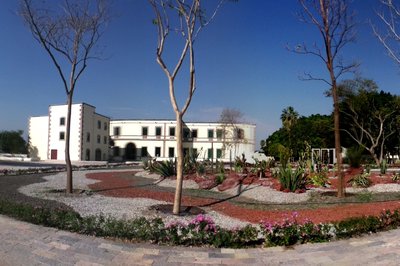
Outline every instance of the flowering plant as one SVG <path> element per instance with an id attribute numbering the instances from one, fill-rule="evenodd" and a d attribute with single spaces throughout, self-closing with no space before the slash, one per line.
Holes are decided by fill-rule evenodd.
<path id="1" fill-rule="evenodd" d="M 265 244 L 267 246 L 288 246 L 293 245 L 297 243 L 316 242 L 320 242 L 327 241 L 333 237 L 331 230 L 332 225 L 326 224 L 315 224 L 308 220 L 303 223 L 299 223 L 297 220 L 298 214 L 297 212 L 293 212 L 291 216 L 287 217 L 281 222 L 277 222 L 271 223 L 267 221 L 261 222 L 261 228 L 264 232 Z"/>

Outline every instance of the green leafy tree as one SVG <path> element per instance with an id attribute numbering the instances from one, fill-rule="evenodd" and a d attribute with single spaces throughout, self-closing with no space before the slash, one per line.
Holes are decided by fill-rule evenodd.
<path id="1" fill-rule="evenodd" d="M 387 143 L 395 141 L 400 123 L 400 97 L 383 91 L 378 91 L 378 87 L 373 81 L 365 79 L 356 79 L 354 80 L 347 80 L 340 84 L 340 109 L 343 116 L 343 125 L 342 130 L 354 141 L 356 145 L 359 145 L 369 152 L 377 165 L 380 165 L 387 152 L 385 148 Z"/>
<path id="2" fill-rule="evenodd" d="M 24 131 L 21 130 L 17 131 L 1 131 L 0 134 L 0 152 L 18 154 L 26 154 L 27 152 L 27 145 L 26 141 L 25 141 L 22 136 L 23 132 Z"/>
<path id="3" fill-rule="evenodd" d="M 291 130 L 292 138 L 291 148 L 292 146 L 292 154 L 295 159 L 300 157 L 301 153 L 305 151 L 305 140 L 312 148 L 329 148 L 334 146 L 333 125 L 333 117 L 329 115 L 314 114 L 308 117 L 301 116 Z M 280 153 L 278 147 L 281 145 L 289 147 L 288 131 L 282 127 L 270 135 L 267 139 L 263 141 L 263 145 L 262 147 L 266 154 L 272 156 L 279 158 Z"/>

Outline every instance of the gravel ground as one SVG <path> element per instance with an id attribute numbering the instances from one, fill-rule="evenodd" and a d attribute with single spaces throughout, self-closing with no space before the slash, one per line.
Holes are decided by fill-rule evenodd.
<path id="1" fill-rule="evenodd" d="M 128 219 L 143 217 L 150 218 L 161 217 L 166 224 L 183 220 L 188 221 L 192 220 L 194 216 L 178 216 L 169 215 L 149 209 L 152 205 L 167 204 L 167 202 L 144 198 L 120 198 L 108 197 L 96 194 L 86 193 L 75 194 L 70 196 L 60 192 L 56 194 L 54 191 L 65 189 L 65 185 L 66 173 L 60 173 L 55 175 L 51 175 L 43 177 L 47 182 L 30 184 L 19 188 L 18 191 L 23 194 L 30 197 L 35 197 L 46 200 L 57 201 L 60 203 L 71 207 L 83 216 L 93 215 L 102 213 L 107 216 L 112 216 L 117 218 Z M 208 211 L 206 216 L 211 216 L 217 225 L 226 228 L 236 228 L 245 226 L 247 223 L 213 211 Z M 91 172 L 100 172 L 95 171 L 74 172 L 74 189 L 84 191 L 88 191 L 88 185 L 99 181 L 88 179 L 84 176 Z M 158 179 L 154 176 L 150 178 Z"/>

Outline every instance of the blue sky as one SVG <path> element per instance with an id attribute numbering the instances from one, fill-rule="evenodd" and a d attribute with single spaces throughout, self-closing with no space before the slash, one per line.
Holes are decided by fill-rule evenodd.
<path id="1" fill-rule="evenodd" d="M 323 82 L 305 82 L 298 78 L 305 72 L 327 77 L 325 66 L 316 58 L 294 54 L 285 49 L 287 44 L 292 46 L 304 42 L 309 44 L 320 41 L 316 28 L 298 21 L 296 14 L 301 9 L 296 0 L 242 0 L 235 3 L 226 4 L 211 24 L 201 32 L 196 42 L 197 90 L 184 121 L 217 121 L 223 108 L 237 108 L 245 114 L 246 122 L 257 123 L 257 142 L 281 127 L 280 114 L 285 107 L 292 106 L 302 115 L 329 114 L 332 110 L 332 100 L 322 94 L 329 87 Z M 156 30 L 152 22 L 153 14 L 147 0 L 114 0 L 114 13 L 118 15 L 112 20 L 100 42 L 105 60 L 91 62 L 77 85 L 74 102 L 85 102 L 96 106 L 97 112 L 115 119 L 136 118 L 174 118 L 168 94 L 167 79 L 155 60 Z M 15 13 L 18 1 L 0 1 L 0 108 L 0 130 L 27 130 L 29 116 L 47 115 L 48 105 L 65 103 L 66 97 L 59 77 L 47 54 L 32 37 L 29 31 Z M 357 14 L 357 43 L 348 45 L 343 56 L 349 60 L 356 60 L 361 63 L 359 70 L 361 76 L 375 80 L 381 89 L 398 95 L 400 81 L 399 68 L 386 54 L 383 48 L 373 35 L 367 20 L 377 21 L 374 10 L 379 8 L 379 0 L 354 0 L 352 6 Z M 178 82 L 178 95 L 185 98 L 187 89 L 184 82 Z M 182 76 L 188 72 L 183 68 Z"/>

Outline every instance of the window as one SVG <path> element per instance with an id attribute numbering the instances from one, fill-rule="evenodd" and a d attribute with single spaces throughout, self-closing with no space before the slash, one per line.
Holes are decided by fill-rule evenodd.
<path id="1" fill-rule="evenodd" d="M 169 147 L 168 153 L 168 157 L 171 158 L 175 157 L 174 151 L 174 147 Z"/>
<path id="2" fill-rule="evenodd" d="M 101 142 L 101 136 L 99 135 L 97 135 L 97 143 L 100 144 Z"/>
<path id="3" fill-rule="evenodd" d="M 103 144 L 107 144 L 107 136 L 104 136 L 103 139 Z"/>
<path id="4" fill-rule="evenodd" d="M 155 132 L 157 137 L 160 137 L 161 136 L 162 128 L 163 127 L 156 127 Z"/>
<path id="5" fill-rule="evenodd" d="M 116 145 L 113 149 L 113 154 L 115 157 L 120 156 L 120 148 L 117 146 Z"/>
<path id="6" fill-rule="evenodd" d="M 63 131 L 62 130 L 59 134 L 59 139 L 61 140 L 65 140 L 65 132 Z"/>
<path id="7" fill-rule="evenodd" d="M 86 142 L 90 142 L 90 133 L 88 132 L 86 136 Z"/>
<path id="8" fill-rule="evenodd" d="M 64 126 L 65 124 L 65 117 L 61 117 L 60 120 L 60 126 Z"/>
<path id="9" fill-rule="evenodd" d="M 99 119 L 97 123 L 97 128 L 100 129 L 101 129 L 101 122 Z"/>
<path id="10" fill-rule="evenodd" d="M 147 147 L 142 147 L 141 150 L 141 157 L 147 157 L 148 156 Z"/>
<path id="11" fill-rule="evenodd" d="M 189 153 L 189 148 L 183 148 L 183 155 L 184 157 L 188 155 Z"/>
<path id="12" fill-rule="evenodd" d="M 148 134 L 148 127 L 142 127 L 142 136 L 147 136 Z"/>
<path id="13" fill-rule="evenodd" d="M 244 139 L 244 130 L 239 128 L 237 128 L 235 134 L 236 138 L 239 139 Z"/>
<path id="14" fill-rule="evenodd" d="M 222 149 L 217 149 L 216 152 L 217 159 L 223 158 L 222 157 Z"/>
<path id="15" fill-rule="evenodd" d="M 119 136 L 120 134 L 120 127 L 114 127 L 113 130 L 113 132 L 115 136 Z"/>
<path id="16" fill-rule="evenodd" d="M 196 154 L 197 156 L 197 149 L 193 148 L 192 151 L 192 155 L 196 157 L 194 158 L 197 158 Z"/>
<path id="17" fill-rule="evenodd" d="M 193 138 L 197 138 L 198 134 L 196 133 L 198 133 L 197 129 L 193 129 L 192 132 L 191 137 Z"/>
<path id="18" fill-rule="evenodd" d="M 90 160 L 90 149 L 86 149 L 86 153 L 85 160 L 88 161 Z"/>
<path id="19" fill-rule="evenodd" d="M 107 127 L 107 122 L 104 122 L 104 130 L 107 130 L 108 126 Z"/>
<path id="20" fill-rule="evenodd" d="M 212 129 L 208 129 L 208 138 L 214 138 L 214 130 Z"/>
<path id="21" fill-rule="evenodd" d="M 183 131 L 183 138 L 186 139 L 190 138 L 190 130 L 188 128 L 184 128 Z"/>
<path id="22" fill-rule="evenodd" d="M 213 149 L 208 149 L 208 159 L 212 159 L 213 157 Z"/>
<path id="23" fill-rule="evenodd" d="M 171 136 L 175 136 L 175 127 L 169 127 L 169 135 Z"/>
<path id="24" fill-rule="evenodd" d="M 220 139 L 222 139 L 223 131 L 222 129 L 217 129 L 216 134 L 217 134 L 217 138 Z"/>
<path id="25" fill-rule="evenodd" d="M 155 157 L 160 157 L 161 155 L 161 147 L 155 147 Z"/>

